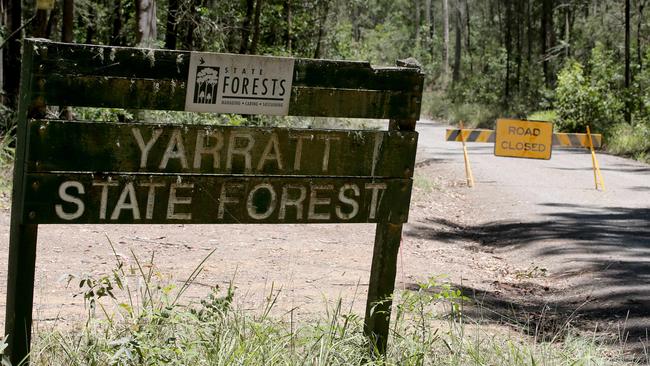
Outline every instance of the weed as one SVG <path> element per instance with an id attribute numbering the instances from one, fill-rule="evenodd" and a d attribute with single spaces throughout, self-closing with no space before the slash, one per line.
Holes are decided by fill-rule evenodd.
<path id="1" fill-rule="evenodd" d="M 641 161 L 650 162 L 650 125 L 641 123 L 634 126 L 624 123 L 615 125 L 611 130 L 610 138 L 606 140 L 608 150 L 615 154 L 632 157 Z"/>
<path id="2" fill-rule="evenodd" d="M 428 194 L 434 191 L 438 191 L 441 189 L 440 184 L 429 177 L 416 171 L 416 172 L 413 178 L 413 185 L 415 189 L 421 191 L 426 194 Z"/>
<path id="3" fill-rule="evenodd" d="M 13 146 L 14 137 L 12 132 L 16 128 L 11 128 L 13 129 L 0 136 L 0 207 L 4 206 L 4 198 L 8 197 L 11 190 L 12 182 L 13 165 L 15 153 L 15 149 Z"/>
<path id="4" fill-rule="evenodd" d="M 527 116 L 527 119 L 533 121 L 542 121 L 555 122 L 558 118 L 558 116 L 557 111 L 553 110 L 546 110 L 542 111 L 537 111 L 532 113 Z"/>
<path id="5" fill-rule="evenodd" d="M 96 276 L 70 276 L 70 283 L 77 282 L 87 305 L 103 309 L 102 313 L 88 312 L 88 320 L 77 329 L 54 330 L 37 333 L 31 357 L 31 365 L 347 365 L 355 364 L 384 365 L 586 365 L 613 364 L 612 357 L 606 358 L 596 339 L 574 336 L 569 327 L 564 328 L 569 335 L 560 343 L 538 342 L 521 335 L 504 335 L 499 331 L 485 329 L 481 322 L 466 319 L 462 309 L 467 298 L 442 277 L 436 276 L 395 297 L 389 351 L 387 355 L 368 359 L 368 345 L 363 333 L 363 320 L 350 309 L 344 311 L 341 299 L 332 307 L 327 307 L 323 318 L 297 325 L 285 322 L 270 315 L 270 311 L 276 304 L 278 292 L 273 286 L 260 310 L 253 311 L 240 309 L 233 304 L 237 288 L 232 284 L 224 291 L 215 285 L 201 301 L 183 303 L 181 296 L 194 281 L 210 255 L 201 262 L 178 289 L 155 267 L 153 253 L 146 263 L 132 253 L 132 265 L 128 266 L 115 254 L 116 267 L 107 274 Z M 109 310 L 108 302 L 113 302 L 115 310 Z M 0 350 L 6 343 L 6 338 L 0 341 Z"/>

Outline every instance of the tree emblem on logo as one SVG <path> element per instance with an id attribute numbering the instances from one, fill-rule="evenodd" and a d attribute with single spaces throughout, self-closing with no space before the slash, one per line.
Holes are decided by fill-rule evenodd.
<path id="1" fill-rule="evenodd" d="M 194 95 L 193 99 L 194 103 L 201 104 L 216 104 L 218 88 L 219 72 L 219 67 L 203 66 L 197 66 Z"/>

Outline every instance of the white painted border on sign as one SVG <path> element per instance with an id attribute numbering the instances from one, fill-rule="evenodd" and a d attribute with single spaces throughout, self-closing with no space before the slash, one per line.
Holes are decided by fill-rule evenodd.
<path id="1" fill-rule="evenodd" d="M 190 61 L 185 107 L 185 111 L 250 114 L 281 115 L 288 115 L 293 75 L 294 58 L 271 57 L 248 55 L 222 54 L 192 52 Z"/>

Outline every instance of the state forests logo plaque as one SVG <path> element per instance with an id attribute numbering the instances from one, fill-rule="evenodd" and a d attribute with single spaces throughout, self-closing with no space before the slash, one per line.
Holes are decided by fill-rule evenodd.
<path id="1" fill-rule="evenodd" d="M 203 112 L 277 115 L 287 115 L 291 96 L 291 89 L 293 77 L 294 59 L 290 58 L 244 55 L 201 53 L 191 53 L 185 108 L 186 111 Z"/>

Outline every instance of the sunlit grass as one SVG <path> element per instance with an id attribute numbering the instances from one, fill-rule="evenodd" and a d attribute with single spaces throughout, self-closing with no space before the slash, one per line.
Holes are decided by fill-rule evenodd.
<path id="1" fill-rule="evenodd" d="M 69 276 L 70 285 L 87 301 L 88 319 L 73 328 L 53 328 L 36 334 L 31 359 L 32 365 L 356 365 L 606 365 L 623 364 L 622 355 L 604 347 L 597 338 L 580 336 L 569 327 L 562 329 L 563 335 L 548 342 L 535 341 L 536 337 L 524 335 L 520 325 L 501 327 L 489 326 L 479 319 L 468 319 L 462 311 L 469 300 L 450 284 L 436 276 L 418 285 L 416 289 L 400 293 L 394 300 L 393 317 L 388 355 L 384 356 L 375 355 L 363 334 L 363 318 L 344 306 L 340 300 L 324 305 L 323 317 L 295 325 L 290 311 L 283 316 L 271 315 L 279 292 L 271 288 L 264 304 L 255 310 L 244 310 L 235 305 L 236 289 L 232 285 L 225 289 L 215 287 L 202 301 L 182 302 L 182 294 L 202 270 L 203 261 L 180 287 L 176 287 L 169 277 L 159 272 L 151 261 L 145 262 L 133 255 L 130 268 L 116 255 L 116 267 L 109 273 L 93 277 L 83 276 Z"/>

